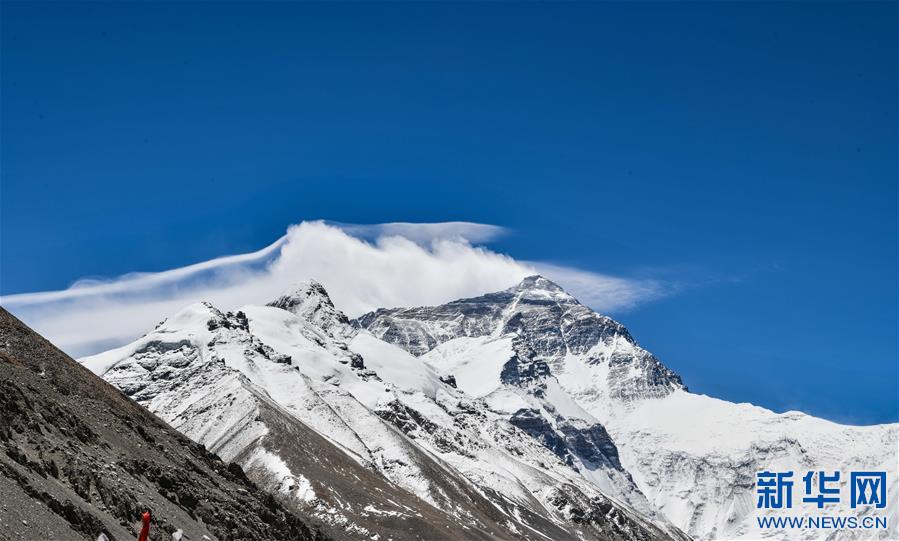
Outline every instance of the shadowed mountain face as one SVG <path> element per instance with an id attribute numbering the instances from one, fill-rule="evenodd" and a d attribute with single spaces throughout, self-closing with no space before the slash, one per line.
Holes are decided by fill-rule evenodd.
<path id="1" fill-rule="evenodd" d="M 227 464 L 178 432 L 61 352 L 0 307 L 0 518 L 0 539 L 47 540 L 97 539 L 102 532 L 112 541 L 136 539 L 140 513 L 149 509 L 153 517 L 151 539 L 168 539 L 173 532 L 181 529 L 185 539 L 310 540 L 325 537 L 272 496 L 257 489 L 237 466 Z"/>

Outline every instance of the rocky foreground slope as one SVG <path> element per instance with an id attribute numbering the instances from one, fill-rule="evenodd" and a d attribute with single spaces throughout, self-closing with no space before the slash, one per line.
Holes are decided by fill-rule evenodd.
<path id="1" fill-rule="evenodd" d="M 325 538 L 294 511 L 250 482 L 239 467 L 227 464 L 175 430 L 74 361 L 0 307 L 0 513 L 0 540 L 95 540 L 102 534 L 112 541 L 135 540 L 141 512 L 148 510 L 153 514 L 152 539 L 168 539 L 180 529 L 183 539 L 308 540 Z"/>

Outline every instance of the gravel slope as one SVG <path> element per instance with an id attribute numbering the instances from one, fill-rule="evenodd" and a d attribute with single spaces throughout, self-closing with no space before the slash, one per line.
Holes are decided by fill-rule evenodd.
<path id="1" fill-rule="evenodd" d="M 136 539 L 141 511 L 150 510 L 153 515 L 152 539 L 169 539 L 171 533 L 181 528 L 185 539 L 310 540 L 326 537 L 270 495 L 256 489 L 239 467 L 231 466 L 182 435 L 43 339 L 4 309 L 0 308 L 0 441 L 0 539 L 52 540 L 95 539 L 104 532 L 111 541 Z"/>

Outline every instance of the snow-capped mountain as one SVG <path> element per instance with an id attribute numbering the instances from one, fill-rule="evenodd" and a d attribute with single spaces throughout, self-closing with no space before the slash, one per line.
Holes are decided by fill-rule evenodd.
<path id="1" fill-rule="evenodd" d="M 797 412 L 779 414 L 747 404 L 736 404 L 689 392 L 679 377 L 638 344 L 622 325 L 587 308 L 556 285 L 541 277 L 531 277 L 509 290 L 432 307 L 384 309 L 361 316 L 355 323 L 378 337 L 411 352 L 445 378 L 452 376 L 460 389 L 489 403 L 496 412 L 505 410 L 513 424 L 522 427 L 571 463 L 580 455 L 580 445 L 565 445 L 565 423 L 585 422 L 609 440 L 609 447 L 598 446 L 607 462 L 628 473 L 656 510 L 693 537 L 705 539 L 784 537 L 785 531 L 759 530 L 756 523 L 755 474 L 763 470 L 888 471 L 889 529 L 872 533 L 883 538 L 896 539 L 897 424 L 862 427 L 840 425 Z M 791 530 L 790 538 L 854 537 L 852 531 Z M 523 390 L 534 400 L 515 405 Z M 844 494 L 850 492 L 845 474 L 841 482 Z"/>
<path id="2" fill-rule="evenodd" d="M 558 383 L 549 383 L 539 363 L 517 363 L 503 377 L 503 390 L 489 394 L 469 393 L 454 378 L 402 348 L 352 324 L 331 302 L 322 285 L 307 281 L 265 306 L 248 306 L 229 314 L 202 303 L 185 308 L 130 345 L 81 360 L 84 364 L 181 431 L 228 460 L 238 462 L 258 484 L 288 500 L 324 524 L 332 535 L 360 538 L 654 539 L 684 537 L 646 499 L 622 465 L 613 441 L 595 418 L 567 397 Z M 490 364 L 512 351 L 512 343 L 500 336 Z"/>
<path id="3" fill-rule="evenodd" d="M 641 539 L 691 536 L 702 539 L 782 537 L 783 531 L 756 529 L 755 473 L 764 470 L 886 470 L 890 476 L 889 529 L 875 533 L 895 538 L 897 426 L 847 427 L 795 412 L 780 414 L 746 404 L 735 404 L 689 392 L 680 377 L 639 345 L 622 325 L 587 308 L 551 281 L 536 275 L 507 290 L 433 307 L 381 309 L 351 321 L 339 311 L 318 282 L 303 282 L 266 306 L 247 306 L 226 314 L 207 304 L 189 306 L 134 343 L 81 361 L 179 430 L 229 460 L 237 461 L 259 485 L 289 500 L 338 534 L 356 538 L 384 535 L 391 538 Z M 811 539 L 825 536 L 808 529 L 798 534 Z"/>

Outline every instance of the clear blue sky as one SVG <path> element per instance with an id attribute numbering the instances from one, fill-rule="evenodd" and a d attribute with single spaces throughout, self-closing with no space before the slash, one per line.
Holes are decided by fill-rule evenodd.
<path id="1" fill-rule="evenodd" d="M 77 278 L 165 269 L 225 254 L 256 250 L 280 236 L 288 224 L 315 217 L 350 223 L 465 220 L 508 226 L 517 232 L 494 246 L 519 258 L 548 260 L 613 274 L 660 277 L 682 285 L 680 293 L 618 316 L 639 340 L 701 392 L 781 410 L 797 408 L 837 420 L 866 423 L 899 420 L 897 339 L 897 3 L 812 3 L 404 4 L 2 3 L 2 238 L 0 288 L 2 294 L 64 288 Z"/>

